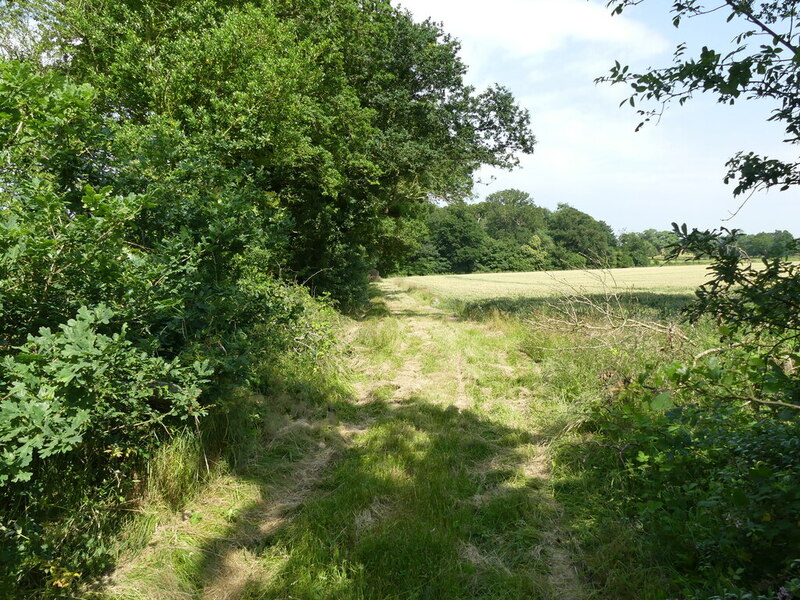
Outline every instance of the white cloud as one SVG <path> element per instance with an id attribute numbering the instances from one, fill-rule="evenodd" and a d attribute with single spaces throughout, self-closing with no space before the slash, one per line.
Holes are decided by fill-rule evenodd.
<path id="1" fill-rule="evenodd" d="M 523 158 L 521 168 L 513 172 L 483 169 L 478 175 L 485 183 L 475 186 L 478 197 L 512 186 L 530 192 L 540 204 L 552 208 L 563 201 L 606 221 L 616 229 L 634 231 L 650 227 L 666 228 L 672 220 L 687 221 L 691 226 L 716 227 L 741 201 L 732 197 L 732 187 L 722 185 L 725 161 L 738 150 L 750 149 L 771 154 L 796 154 L 796 149 L 779 143 L 781 132 L 775 124 L 765 123 L 766 107 L 747 102 L 731 111 L 706 98 L 669 111 L 660 126 L 650 125 L 638 133 L 633 132 L 640 119 L 633 108 L 618 108 L 630 88 L 592 83 L 596 77 L 605 74 L 616 59 L 639 70 L 651 63 L 669 65 L 672 48 L 686 32 L 672 28 L 667 12 L 647 24 L 636 10 L 612 18 L 603 0 L 468 0 L 394 0 L 410 10 L 419 21 L 430 16 L 462 42 L 464 62 L 470 67 L 469 82 L 481 87 L 496 81 L 509 87 L 522 105 L 530 110 L 538 143 L 534 156 Z M 797 229 L 800 218 L 800 194 L 795 191 L 754 199 L 730 225 L 754 231 L 786 227 Z M 723 35 L 719 30 L 700 31 L 700 38 Z"/>
<path id="2" fill-rule="evenodd" d="M 597 43 L 618 49 L 623 47 L 636 51 L 638 55 L 645 56 L 662 51 L 668 46 L 663 37 L 642 24 L 624 16 L 612 17 L 604 6 L 584 0 L 495 0 L 491 2 L 455 0 L 400 0 L 399 4 L 408 9 L 420 20 L 429 17 L 444 23 L 444 29 L 464 41 L 465 45 L 502 50 L 515 58 L 537 56 L 554 51 L 574 42 Z"/>

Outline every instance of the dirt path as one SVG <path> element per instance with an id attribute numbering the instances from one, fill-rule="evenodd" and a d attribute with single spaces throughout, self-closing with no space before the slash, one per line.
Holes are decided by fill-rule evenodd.
<path id="1" fill-rule="evenodd" d="M 402 368 L 395 370 L 397 376 L 388 382 L 396 387 L 392 402 L 407 402 L 411 390 L 423 397 L 436 400 L 444 406 L 461 410 L 481 409 L 480 395 L 471 393 L 488 373 L 499 371 L 505 378 L 513 378 L 517 371 L 533 368 L 526 357 L 521 357 L 518 349 L 511 343 L 483 344 L 487 340 L 496 340 L 499 332 L 493 327 L 458 320 L 449 313 L 425 303 L 390 282 L 377 283 L 389 312 L 393 317 L 402 319 L 402 334 L 408 358 Z M 543 490 L 538 498 L 554 515 L 542 531 L 542 543 L 532 550 L 547 564 L 549 586 L 559 600 L 578 600 L 589 597 L 586 587 L 581 580 L 564 541 L 567 537 L 558 518 L 559 508 L 552 495 Z M 546 442 L 534 445 L 530 458 L 518 466 L 526 476 L 547 482 L 549 475 L 549 461 Z M 524 414 L 529 397 L 527 388 L 512 389 L 513 398 L 505 397 L 497 399 L 509 410 L 505 420 L 518 424 L 526 420 Z M 415 349 L 428 355 L 436 354 L 435 366 L 426 372 L 420 370 L 416 354 L 407 349 Z M 491 361 L 486 361 L 482 353 L 475 354 L 475 346 L 487 348 Z M 473 337 L 472 344 L 459 344 L 459 337 Z M 480 562 L 472 546 L 467 558 Z M 509 365 L 509 355 L 514 355 L 523 362 Z M 373 390 L 387 384 L 385 381 L 372 381 Z"/>
<path id="2" fill-rule="evenodd" d="M 452 598 L 589 599 L 571 558 L 570 545 L 549 486 L 548 438 L 539 434 L 543 412 L 536 407 L 542 385 L 535 364 L 519 352 L 513 326 L 462 321 L 388 282 L 380 282 L 373 316 L 351 325 L 346 335 L 354 393 L 347 414 L 304 420 L 302 426 L 290 423 L 272 435 L 265 453 L 275 452 L 278 473 L 264 465 L 246 476 L 226 474 L 182 513 L 159 523 L 149 549 L 116 572 L 107 595 L 118 598 L 240 600 L 251 598 Z"/>

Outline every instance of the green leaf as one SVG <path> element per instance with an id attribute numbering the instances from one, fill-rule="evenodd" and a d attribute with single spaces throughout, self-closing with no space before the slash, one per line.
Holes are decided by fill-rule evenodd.
<path id="1" fill-rule="evenodd" d="M 654 398 L 650 403 L 650 408 L 655 411 L 663 411 L 671 408 L 675 405 L 669 392 L 663 392 Z"/>

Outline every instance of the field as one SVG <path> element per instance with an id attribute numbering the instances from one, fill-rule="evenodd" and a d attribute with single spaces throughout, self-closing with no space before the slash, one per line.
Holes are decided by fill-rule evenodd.
<path id="1" fill-rule="evenodd" d="M 684 265 L 583 271 L 579 270 L 518 273 L 494 273 L 458 275 L 415 276 L 396 279 L 392 281 L 401 287 L 422 288 L 443 300 L 476 301 L 503 298 L 548 298 L 570 293 L 593 294 L 609 292 L 624 293 L 639 293 L 673 295 L 688 295 L 708 279 L 708 265 Z"/>

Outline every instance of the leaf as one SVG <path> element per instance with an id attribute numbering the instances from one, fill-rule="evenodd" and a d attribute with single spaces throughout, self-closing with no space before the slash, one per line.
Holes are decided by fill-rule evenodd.
<path id="1" fill-rule="evenodd" d="M 674 403 L 669 392 L 663 392 L 654 398 L 650 403 L 650 408 L 655 411 L 663 411 L 673 407 Z"/>

